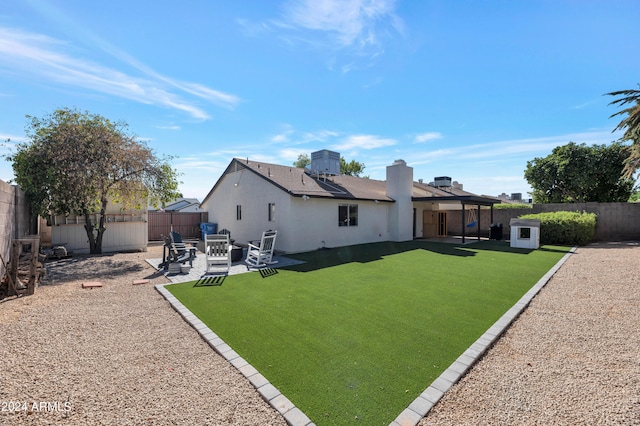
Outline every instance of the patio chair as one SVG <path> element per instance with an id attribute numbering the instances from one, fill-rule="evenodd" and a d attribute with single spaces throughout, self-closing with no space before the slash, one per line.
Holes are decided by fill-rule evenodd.
<path id="1" fill-rule="evenodd" d="M 229 235 L 225 234 L 207 234 L 205 237 L 205 247 L 206 269 L 206 273 L 214 272 L 215 266 L 222 267 L 223 272 L 229 273 L 231 265 L 231 246 L 229 240 Z"/>
<path id="2" fill-rule="evenodd" d="M 277 231 L 273 230 L 263 232 L 259 245 L 260 246 L 249 243 L 247 249 L 247 255 L 245 261 L 248 268 L 258 268 L 277 263 L 272 260 L 274 250 Z"/>
<path id="3" fill-rule="evenodd" d="M 233 245 L 235 241 L 235 240 L 231 238 L 231 231 L 225 228 L 218 231 L 218 234 L 224 235 L 228 235 L 229 236 L 230 244 Z"/>
<path id="4" fill-rule="evenodd" d="M 195 251 L 191 250 L 186 250 L 185 248 L 179 249 L 177 248 L 175 243 L 173 242 L 171 238 L 161 234 L 161 236 L 164 242 L 163 253 L 163 259 L 162 263 L 157 267 L 160 269 L 168 269 L 170 264 L 175 263 L 179 263 L 183 264 L 188 261 L 190 266 L 193 266 L 193 260 L 195 257 Z"/>
<path id="5" fill-rule="evenodd" d="M 172 242 L 175 248 L 180 255 L 183 255 L 185 251 L 188 251 L 193 260 L 196 256 L 197 247 L 192 246 L 188 246 L 183 240 L 181 234 L 172 230 L 170 233 Z"/>

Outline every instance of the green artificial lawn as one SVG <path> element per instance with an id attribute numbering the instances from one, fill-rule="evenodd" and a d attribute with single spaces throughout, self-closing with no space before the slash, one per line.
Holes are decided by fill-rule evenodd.
<path id="1" fill-rule="evenodd" d="M 377 243 L 323 250 L 290 256 L 308 263 L 262 273 L 253 273 L 228 276 L 220 286 L 194 286 L 194 282 L 171 285 L 166 288 L 318 425 L 354 424 L 388 425 L 463 352 L 526 293 L 570 248 L 545 246 L 539 250 L 512 249 L 504 242 L 480 242 L 465 246 L 413 241 L 404 243 Z"/>

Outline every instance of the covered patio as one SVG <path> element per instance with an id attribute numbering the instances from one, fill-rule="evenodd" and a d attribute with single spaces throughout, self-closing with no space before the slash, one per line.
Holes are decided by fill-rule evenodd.
<path id="1" fill-rule="evenodd" d="M 482 236 L 482 226 L 484 215 L 489 213 L 489 219 L 488 223 L 492 225 L 494 218 L 494 204 L 500 204 L 500 200 L 496 198 L 474 195 L 462 195 L 437 189 L 432 195 L 424 196 L 413 196 L 412 201 L 414 205 L 414 235 L 417 235 L 415 228 L 418 223 L 417 208 L 422 207 L 423 216 L 422 221 L 423 229 L 422 238 L 450 237 L 447 212 L 460 211 L 460 230 L 459 235 L 462 244 L 470 237 L 480 241 Z M 489 206 L 489 212 L 485 210 Z"/>

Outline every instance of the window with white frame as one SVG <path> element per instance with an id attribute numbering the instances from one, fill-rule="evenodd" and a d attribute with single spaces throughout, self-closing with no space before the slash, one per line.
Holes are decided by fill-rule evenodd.
<path id="1" fill-rule="evenodd" d="M 358 205 L 354 204 L 339 204 L 339 221 L 338 226 L 358 226 Z"/>

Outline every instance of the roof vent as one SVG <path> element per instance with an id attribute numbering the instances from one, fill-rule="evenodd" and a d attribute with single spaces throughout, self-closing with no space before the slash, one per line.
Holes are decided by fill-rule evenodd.
<path id="1" fill-rule="evenodd" d="M 340 154 L 337 152 L 326 150 L 322 150 L 311 153 L 311 163 L 310 167 L 312 174 L 319 176 L 336 175 L 340 175 Z"/>

